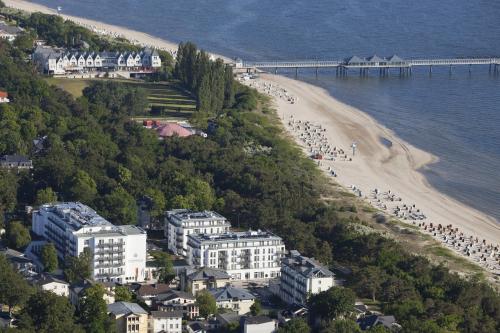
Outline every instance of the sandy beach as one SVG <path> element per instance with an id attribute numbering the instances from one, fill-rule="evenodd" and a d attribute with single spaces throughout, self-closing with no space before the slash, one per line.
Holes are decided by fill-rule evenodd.
<path id="1" fill-rule="evenodd" d="M 330 176 L 335 177 L 335 181 L 379 209 L 391 215 L 397 216 L 403 221 L 417 226 L 456 252 L 471 257 L 472 261 L 480 263 L 484 251 L 477 244 L 487 245 L 488 260 L 486 269 L 495 264 L 494 272 L 500 272 L 498 262 L 500 235 L 500 225 L 493 218 L 459 202 L 433 188 L 419 170 L 429 164 L 438 161 L 437 157 L 419 149 L 404 141 L 368 115 L 355 108 L 340 102 L 323 89 L 304 82 L 277 75 L 260 74 L 258 79 L 243 80 L 245 84 L 249 85 L 273 97 L 280 118 L 284 126 L 309 156 L 319 152 L 323 158 L 316 163 Z M 351 147 L 356 142 L 355 156 Z M 382 139 L 390 141 L 392 145 L 383 142 Z M 423 220 L 417 217 L 424 216 Z"/>
<path id="2" fill-rule="evenodd" d="M 63 12 L 59 15 L 66 20 L 69 20 L 85 27 L 95 32 L 103 35 L 107 35 L 111 37 L 122 37 L 127 39 L 133 43 L 141 45 L 145 47 L 152 47 L 169 52 L 174 55 L 176 54 L 178 48 L 178 44 L 150 35 L 146 33 L 140 32 L 123 27 L 104 23 L 84 18 L 64 14 L 64 7 Z M 5 0 L 4 2 L 6 6 L 28 12 L 40 12 L 48 14 L 57 14 L 57 10 L 45 6 L 22 0 Z M 210 54 L 216 58 L 221 58 L 230 63 L 230 59 L 220 55 L 214 54 Z"/>
<path id="3" fill-rule="evenodd" d="M 379 209 L 406 222 L 419 226 L 423 232 L 427 232 L 457 253 L 474 258 L 476 262 L 483 261 L 484 252 L 489 255 L 482 265 L 495 265 L 500 268 L 499 262 L 500 225 L 496 220 L 441 193 L 431 186 L 419 170 L 429 164 L 437 161 L 437 157 L 414 147 L 399 138 L 392 132 L 361 111 L 335 100 L 327 91 L 306 83 L 281 76 L 263 74 L 257 79 L 245 80 L 244 83 L 274 97 L 276 108 L 284 126 L 308 155 L 319 153 L 327 157 L 316 162 L 330 176 L 335 177 L 335 181 Z M 149 46 L 153 45 L 174 53 L 178 45 L 153 36 L 121 27 L 63 14 L 64 18 L 98 31 L 104 31 L 112 36 L 122 36 L 138 44 Z M 5 5 L 31 12 L 36 11 L 55 14 L 55 10 L 25 1 L 17 0 L 4 0 Z M 356 151 L 354 156 L 351 145 L 356 142 Z M 488 251 L 483 250 L 483 245 L 488 247 Z M 381 139 L 388 140 L 385 145 Z"/>

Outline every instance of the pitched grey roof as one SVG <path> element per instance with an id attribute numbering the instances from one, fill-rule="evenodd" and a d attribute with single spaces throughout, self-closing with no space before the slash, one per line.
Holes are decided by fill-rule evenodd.
<path id="1" fill-rule="evenodd" d="M 404 60 L 398 56 L 397 55 L 393 55 L 389 57 L 388 60 L 388 61 L 393 62 L 404 62 Z"/>
<path id="2" fill-rule="evenodd" d="M 182 318 L 183 316 L 183 312 L 181 311 L 175 310 L 177 311 L 152 311 L 151 314 L 153 318 Z"/>
<path id="3" fill-rule="evenodd" d="M 221 302 L 230 300 L 234 299 L 241 300 L 251 300 L 256 298 L 248 291 L 244 289 L 236 288 L 231 286 L 227 286 L 222 288 L 208 290 L 213 295 L 217 302 Z"/>
<path id="4" fill-rule="evenodd" d="M 316 277 L 333 277 L 334 273 L 313 259 L 303 256 L 297 251 L 290 251 L 291 256 L 284 259 L 282 263 L 287 266 L 291 268 L 302 275 L 307 278 Z"/>
<path id="5" fill-rule="evenodd" d="M 212 268 L 204 267 L 190 274 L 188 274 L 188 278 L 193 281 L 205 280 L 214 279 L 231 279 L 230 275 L 226 272 L 222 270 Z"/>
<path id="6" fill-rule="evenodd" d="M 269 317 L 265 316 L 256 316 L 252 317 L 246 317 L 244 320 L 245 325 L 254 324 L 261 324 L 271 322 L 274 320 Z"/>
<path id="7" fill-rule="evenodd" d="M 382 325 L 387 328 L 391 328 L 396 322 L 395 317 L 391 315 L 389 316 L 369 315 L 371 316 L 366 316 L 362 318 L 361 318 L 357 321 L 359 325 L 362 330 L 365 330 L 371 327 L 379 325 Z"/>
<path id="8" fill-rule="evenodd" d="M 183 291 L 174 290 L 170 290 L 166 292 L 157 296 L 156 299 L 158 301 L 164 301 L 171 300 L 177 298 L 183 298 L 191 300 L 194 300 L 195 298 L 194 296 L 188 293 Z"/>
<path id="9" fill-rule="evenodd" d="M 345 60 L 346 64 L 355 63 L 365 62 L 364 61 L 364 60 L 357 56 L 352 56 L 350 57 Z"/>
<path id="10" fill-rule="evenodd" d="M 29 158 L 25 156 L 21 155 L 5 155 L 0 158 L 1 162 L 16 163 L 25 163 L 30 162 Z"/>
<path id="11" fill-rule="evenodd" d="M 0 31 L 2 31 L 6 33 L 15 35 L 23 31 L 24 30 L 16 26 L 11 26 L 0 22 Z"/>
<path id="12" fill-rule="evenodd" d="M 383 62 L 384 60 L 385 59 L 378 57 L 380 56 L 374 55 L 371 56 L 366 59 L 366 60 L 370 62 Z"/>
<path id="13" fill-rule="evenodd" d="M 58 283 L 69 285 L 69 283 L 65 281 L 59 279 L 51 275 L 45 274 L 43 274 L 38 281 L 39 286 L 40 285 L 44 285 L 46 284 L 55 282 Z"/>
<path id="14" fill-rule="evenodd" d="M 125 302 L 116 302 L 111 304 L 110 303 L 107 307 L 109 313 L 110 312 L 116 315 L 141 314 L 147 314 L 147 311 L 145 310 L 139 305 L 135 303 Z"/>

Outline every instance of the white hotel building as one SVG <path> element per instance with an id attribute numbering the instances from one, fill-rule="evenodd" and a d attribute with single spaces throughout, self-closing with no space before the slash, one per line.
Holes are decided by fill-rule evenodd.
<path id="1" fill-rule="evenodd" d="M 321 265 L 313 259 L 303 256 L 297 250 L 292 250 L 289 257 L 283 259 L 282 264 L 280 282 L 280 298 L 285 302 L 289 304 L 294 304 L 305 305 L 309 295 L 316 294 L 327 290 L 335 285 L 334 277 L 334 273 Z"/>
<path id="2" fill-rule="evenodd" d="M 168 249 L 172 251 L 176 254 L 186 256 L 187 254 L 187 241 L 188 235 L 195 234 L 220 234 L 228 232 L 231 225 L 224 216 L 212 211 L 205 211 L 199 212 L 183 209 L 167 211 L 165 221 L 165 227 L 164 232 L 168 245 Z"/>
<path id="3" fill-rule="evenodd" d="M 279 277 L 280 273 L 280 263 L 285 251 L 285 247 L 281 238 L 269 232 L 257 231 L 250 231 L 246 232 L 232 232 L 218 235 L 196 234 L 190 234 L 188 237 L 188 263 L 197 267 L 207 267 L 225 270 L 234 279 L 242 280 L 265 279 L 269 279 Z"/>
<path id="4" fill-rule="evenodd" d="M 33 212 L 32 221 L 32 228 L 34 233 L 44 238 L 55 245 L 59 257 L 64 260 L 66 255 L 77 256 L 86 248 L 90 249 L 92 256 L 92 278 L 97 281 L 111 281 L 123 283 L 144 281 L 146 261 L 146 232 L 139 227 L 130 225 L 116 226 L 100 216 L 89 207 L 78 202 L 50 204 L 40 206 L 39 210 Z"/>

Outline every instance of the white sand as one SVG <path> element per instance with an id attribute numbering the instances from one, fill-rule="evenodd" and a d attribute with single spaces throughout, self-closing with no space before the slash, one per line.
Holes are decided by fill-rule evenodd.
<path id="1" fill-rule="evenodd" d="M 170 52 L 170 53 L 175 55 L 178 48 L 178 44 L 141 32 L 136 31 L 123 27 L 104 23 L 84 18 L 64 14 L 64 7 L 60 16 L 66 19 L 102 34 L 114 37 L 122 37 L 127 39 L 133 43 L 141 45 L 145 47 L 153 47 Z M 41 5 L 22 0 L 5 0 L 4 2 L 6 6 L 22 10 L 28 12 L 40 12 L 48 14 L 57 14 L 57 10 Z M 227 62 L 232 61 L 229 59 L 220 55 L 210 54 L 214 57 L 223 59 Z"/>
<path id="2" fill-rule="evenodd" d="M 284 98 L 275 98 L 277 110 L 285 126 L 294 136 L 298 134 L 287 125 L 291 115 L 297 121 L 310 121 L 322 125 L 329 142 L 333 145 L 344 149 L 353 161 L 321 161 L 322 169 L 330 174 L 329 167 L 338 174 L 336 181 L 347 188 L 356 185 L 366 199 L 380 209 L 382 204 L 387 204 L 387 212 L 391 211 L 395 206 L 404 204 L 415 205 L 427 216 L 426 223 L 446 225 L 451 224 L 466 236 L 472 235 L 495 245 L 500 243 L 500 224 L 494 219 L 439 192 L 430 185 L 418 169 L 438 160 L 435 156 L 414 147 L 397 137 L 389 130 L 361 111 L 337 101 L 324 90 L 306 83 L 279 76 L 263 75 L 253 84 L 261 85 L 267 82 L 279 86 L 297 99 L 296 103 L 292 104 Z M 173 52 L 178 48 L 176 44 L 144 33 L 95 21 L 62 14 L 64 18 L 99 31 L 104 31 L 108 34 L 122 36 L 136 43 L 148 46 L 153 45 L 159 48 Z M 31 12 L 37 11 L 54 14 L 55 10 L 43 6 L 20 0 L 3 0 L 7 6 Z M 390 190 L 398 197 L 402 197 L 402 202 L 395 203 L 384 201 L 379 204 L 370 192 L 376 188 L 383 192 Z M 392 147 L 388 148 L 379 141 L 382 137 L 392 141 Z M 352 157 L 351 145 L 354 140 L 358 145 L 356 156 Z M 298 143 L 304 145 L 302 141 L 296 137 Z"/>
<path id="3" fill-rule="evenodd" d="M 352 184 L 361 189 L 363 197 L 370 197 L 370 191 L 376 188 L 382 191 L 390 191 L 403 199 L 399 204 L 415 204 L 427 217 L 426 222 L 445 225 L 451 224 L 467 235 L 473 235 L 495 244 L 500 243 L 500 226 L 495 219 L 455 200 L 433 188 L 418 170 L 428 164 L 437 161 L 436 157 L 405 142 L 365 113 L 334 99 L 324 89 L 299 81 L 276 75 L 263 74 L 256 81 L 262 83 L 267 82 L 287 90 L 288 95 L 298 100 L 292 104 L 285 98 L 275 98 L 278 113 L 286 128 L 290 130 L 288 123 L 292 115 L 295 120 L 308 121 L 321 125 L 330 144 L 344 149 L 353 161 L 321 161 L 322 167 L 326 172 L 329 165 L 338 175 L 335 180 L 348 189 Z M 392 147 L 389 148 L 380 142 L 382 137 L 392 141 Z M 356 154 L 353 158 L 351 145 L 354 141 L 358 144 Z M 303 141 L 297 140 L 298 144 L 304 145 Z M 298 134 L 291 131 L 292 136 Z"/>

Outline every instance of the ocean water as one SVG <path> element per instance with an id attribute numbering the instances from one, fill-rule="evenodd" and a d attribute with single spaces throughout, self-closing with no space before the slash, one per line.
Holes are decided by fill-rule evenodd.
<path id="1" fill-rule="evenodd" d="M 257 0 L 188 0 L 178 1 L 156 0 L 34 0 L 51 8 L 61 5 L 65 13 L 123 26 L 142 31 L 176 42 L 189 40 L 210 51 L 247 60 L 341 59 L 352 55 L 369 56 L 375 53 L 381 56 L 397 54 L 404 58 L 500 56 L 500 2 L 481 0 L 423 0 L 411 2 L 399 0 L 383 0 L 371 2 L 359 0 Z M 410 78 L 400 78 L 395 72 L 388 77 L 380 78 L 374 72 L 369 78 L 361 78 L 353 72 L 346 78 L 335 78 L 335 71 L 321 70 L 318 78 L 310 71 L 299 72 L 298 78 L 326 88 L 335 97 L 368 113 L 408 142 L 439 157 L 440 161 L 423 170 L 429 181 L 438 189 L 500 220 L 500 77 L 490 74 L 487 67 L 477 66 L 469 73 L 467 68 L 455 68 L 450 76 L 448 69 L 434 69 L 431 76 L 427 69 L 414 70 Z"/>

